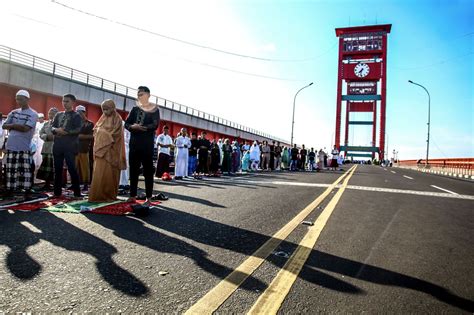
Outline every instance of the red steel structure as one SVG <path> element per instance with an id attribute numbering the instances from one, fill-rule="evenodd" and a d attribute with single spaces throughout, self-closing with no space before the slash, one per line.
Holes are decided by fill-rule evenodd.
<path id="1" fill-rule="evenodd" d="M 391 24 L 379 25 L 337 28 L 336 35 L 339 39 L 338 72 L 335 142 L 336 147 L 347 157 L 369 157 L 373 159 L 378 152 L 378 159 L 384 159 L 385 135 L 386 95 L 387 36 L 391 29 Z M 349 144 L 349 125 L 372 125 L 372 140 L 370 146 L 357 146 Z M 358 121 L 349 119 L 354 112 L 372 112 L 372 120 L 366 121 Z M 342 108 L 345 104 L 345 118 L 344 141 L 341 145 L 341 136 Z M 378 146 L 376 146 L 377 115 L 379 112 L 379 131 Z"/>

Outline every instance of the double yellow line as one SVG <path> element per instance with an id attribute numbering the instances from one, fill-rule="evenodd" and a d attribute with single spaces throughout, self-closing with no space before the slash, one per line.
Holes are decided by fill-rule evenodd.
<path id="1" fill-rule="evenodd" d="M 354 172 L 357 166 L 353 166 L 333 183 L 317 198 L 297 215 L 293 219 L 277 232 L 272 237 L 230 274 L 189 309 L 186 312 L 186 314 L 211 314 L 219 308 L 233 293 L 265 260 L 278 246 L 331 192 L 345 176 L 346 178 L 342 186 L 318 218 L 315 223 L 308 231 L 296 250 L 271 284 L 262 294 L 252 308 L 249 313 L 255 314 L 266 313 L 276 313 L 280 307 L 309 255 L 316 241 L 345 189 L 350 178 Z"/>

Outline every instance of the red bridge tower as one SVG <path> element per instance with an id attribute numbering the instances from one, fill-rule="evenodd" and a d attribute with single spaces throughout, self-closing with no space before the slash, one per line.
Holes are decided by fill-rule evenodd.
<path id="1" fill-rule="evenodd" d="M 374 158 L 377 152 L 379 160 L 384 158 L 386 101 L 387 36 L 391 29 L 391 24 L 383 25 L 364 26 L 343 28 L 336 28 L 336 35 L 339 39 L 338 75 L 336 117 L 335 144 L 344 155 L 350 157 L 367 157 Z M 359 146 L 349 145 L 349 125 L 372 125 L 372 141 L 370 146 Z M 366 121 L 351 120 L 350 112 L 373 112 L 372 120 Z M 345 101 L 345 130 L 344 143 L 341 145 L 341 110 Z M 377 113 L 380 113 L 380 123 L 378 148 L 376 144 Z"/>

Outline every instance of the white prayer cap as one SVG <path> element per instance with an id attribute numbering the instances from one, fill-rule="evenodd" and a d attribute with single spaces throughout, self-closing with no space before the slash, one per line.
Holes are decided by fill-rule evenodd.
<path id="1" fill-rule="evenodd" d="M 23 96 L 29 99 L 30 97 L 30 95 L 28 91 L 24 90 L 19 90 L 16 94 L 16 96 Z"/>
<path id="2" fill-rule="evenodd" d="M 75 110 L 77 111 L 81 111 L 86 112 L 86 110 L 85 106 L 81 105 L 77 105 Z"/>
<path id="3" fill-rule="evenodd" d="M 43 113 L 39 113 L 38 116 L 38 118 L 44 118 L 44 114 Z"/>

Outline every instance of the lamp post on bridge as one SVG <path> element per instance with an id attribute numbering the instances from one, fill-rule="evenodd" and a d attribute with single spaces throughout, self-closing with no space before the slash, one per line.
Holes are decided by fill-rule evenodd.
<path id="1" fill-rule="evenodd" d="M 291 147 L 293 147 L 293 138 L 294 124 L 295 106 L 296 96 L 297 96 L 299 92 L 308 87 L 314 84 L 312 82 L 307 85 L 303 87 L 297 91 L 294 97 L 293 108 L 292 122 L 291 137 Z"/>
<path id="2" fill-rule="evenodd" d="M 428 115 L 427 130 L 428 128 L 427 134 L 427 138 L 426 143 L 427 141 L 426 158 L 426 167 L 428 164 L 429 152 L 429 148 L 430 130 L 430 95 L 428 91 L 423 85 L 413 82 L 412 80 L 408 80 L 409 83 L 416 85 L 424 89 L 428 96 Z"/>

